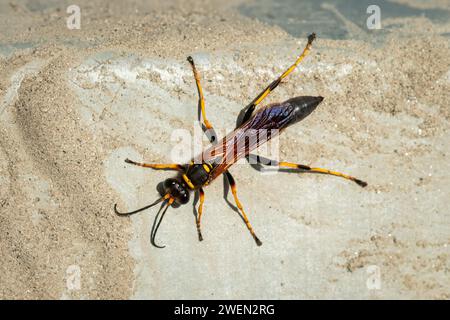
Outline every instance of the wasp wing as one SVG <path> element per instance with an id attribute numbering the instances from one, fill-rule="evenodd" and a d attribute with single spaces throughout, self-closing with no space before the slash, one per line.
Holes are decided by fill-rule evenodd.
<path id="1" fill-rule="evenodd" d="M 272 104 L 259 109 L 244 123 L 228 134 L 217 143 L 204 150 L 200 157 L 195 158 L 195 161 L 210 163 L 213 168 L 210 174 L 209 181 L 213 180 L 220 175 L 240 159 L 244 157 L 264 143 L 280 133 L 280 131 L 296 121 L 297 113 L 294 105 L 289 100 L 282 103 Z"/>

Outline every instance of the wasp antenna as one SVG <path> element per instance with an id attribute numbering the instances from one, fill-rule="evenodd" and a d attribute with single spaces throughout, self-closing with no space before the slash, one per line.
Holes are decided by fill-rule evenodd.
<path id="1" fill-rule="evenodd" d="M 162 197 L 161 197 L 151 204 L 142 208 L 138 209 L 134 211 L 128 212 L 119 212 L 117 209 L 117 204 L 114 205 L 114 210 L 116 214 L 126 216 L 134 214 L 145 210 L 157 204 L 163 200 L 164 199 L 166 198 Z"/>
<path id="2" fill-rule="evenodd" d="M 157 244 L 156 244 L 155 240 L 157 232 L 162 221 L 167 210 L 170 206 L 173 203 L 174 199 L 170 197 L 171 198 L 166 198 L 160 208 L 156 216 L 155 217 L 151 232 L 151 244 L 156 247 L 159 248 L 163 248 L 166 246 L 161 246 Z M 162 209 L 163 210 L 160 218 L 158 221 L 158 218 L 161 212 Z"/>

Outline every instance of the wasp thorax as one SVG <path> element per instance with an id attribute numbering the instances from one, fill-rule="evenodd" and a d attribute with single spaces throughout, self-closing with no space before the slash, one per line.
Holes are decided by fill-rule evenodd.
<path id="1" fill-rule="evenodd" d="M 189 192 L 185 184 L 182 182 L 172 178 L 171 178 L 164 181 L 164 189 L 166 194 L 168 193 L 180 204 L 186 204 L 189 200 L 190 197 Z"/>

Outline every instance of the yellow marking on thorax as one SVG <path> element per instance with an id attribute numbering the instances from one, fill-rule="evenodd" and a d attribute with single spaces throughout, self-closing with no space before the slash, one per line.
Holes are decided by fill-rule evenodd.
<path id="1" fill-rule="evenodd" d="M 204 171 L 205 170 L 208 174 L 211 170 L 210 169 L 210 165 L 208 164 L 203 164 Z"/>
<path id="2" fill-rule="evenodd" d="M 192 183 L 190 179 L 188 178 L 186 174 L 183 174 L 182 177 L 184 181 L 185 181 L 189 188 L 194 189 L 195 189 L 195 187 Z"/>

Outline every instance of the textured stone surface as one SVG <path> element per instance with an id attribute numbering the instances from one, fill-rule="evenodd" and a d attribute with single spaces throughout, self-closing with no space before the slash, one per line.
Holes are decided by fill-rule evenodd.
<path id="1" fill-rule="evenodd" d="M 177 130 L 184 130 L 193 135 L 197 127 L 197 92 L 186 56 L 193 55 L 201 74 L 209 118 L 221 135 L 233 128 L 238 113 L 260 90 L 290 65 L 305 44 L 304 32 L 292 32 L 293 21 L 287 26 L 259 13 L 286 11 L 287 1 L 276 7 L 272 1 L 251 4 L 234 1 L 226 5 L 181 4 L 169 9 L 163 4 L 136 2 L 130 7 L 100 1 L 96 7 L 83 2 L 82 30 L 65 30 L 65 8 L 53 1 L 19 2 L 16 7 L 3 5 L 5 32 L 0 39 L 0 125 L 0 251 L 0 294 L 1 298 L 246 298 L 449 298 L 449 212 L 447 202 L 450 194 L 449 75 L 448 21 L 442 0 L 426 8 L 413 1 L 409 3 L 384 1 L 379 5 L 387 9 L 383 30 L 376 34 L 368 32 L 342 0 L 326 6 L 309 5 L 320 16 L 330 16 L 332 27 L 314 29 L 319 35 L 311 54 L 265 102 L 269 103 L 300 95 L 321 95 L 326 98 L 312 115 L 280 136 L 280 159 L 342 171 L 366 180 L 370 185 L 364 189 L 339 178 L 308 174 L 260 173 L 244 163 L 233 166 L 231 170 L 237 182 L 239 196 L 263 245 L 257 248 L 237 213 L 225 202 L 222 178 L 207 187 L 203 221 L 203 243 L 197 240 L 192 204 L 169 209 L 158 234 L 158 242 L 167 246 L 162 251 L 150 245 L 149 236 L 156 208 L 128 218 L 116 216 L 112 209 L 116 201 L 121 210 L 134 210 L 157 199 L 156 185 L 173 174 L 127 165 L 123 159 L 160 163 L 170 162 Z M 380 272 L 380 289 L 370 290 L 373 266 Z M 356 33 L 345 21 L 353 21 L 363 33 Z M 39 17 L 46 17 L 47 23 L 39 27 Z M 426 17 L 414 17 L 424 10 Z M 260 17 L 265 24 L 249 17 Z"/>

